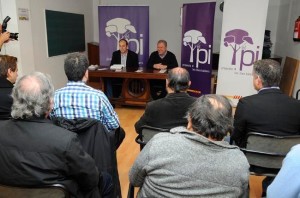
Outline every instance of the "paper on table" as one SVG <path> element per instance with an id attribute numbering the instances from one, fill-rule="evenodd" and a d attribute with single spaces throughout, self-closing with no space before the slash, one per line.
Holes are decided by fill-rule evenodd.
<path id="1" fill-rule="evenodd" d="M 164 73 L 168 70 L 166 69 L 162 69 L 158 72 L 160 73 Z"/>

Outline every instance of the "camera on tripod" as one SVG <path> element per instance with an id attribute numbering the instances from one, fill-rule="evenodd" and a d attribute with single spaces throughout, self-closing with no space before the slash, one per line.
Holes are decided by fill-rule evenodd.
<path id="1" fill-rule="evenodd" d="M 2 26 L 2 33 L 6 32 L 7 30 L 6 31 L 7 26 L 7 22 L 11 19 L 8 15 L 3 21 Z M 18 34 L 20 33 L 10 33 L 10 39 L 18 40 Z"/>

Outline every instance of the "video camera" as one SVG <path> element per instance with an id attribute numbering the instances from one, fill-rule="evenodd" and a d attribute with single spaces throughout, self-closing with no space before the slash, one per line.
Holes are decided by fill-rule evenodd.
<path id="1" fill-rule="evenodd" d="M 2 26 L 2 33 L 6 32 L 7 30 L 6 31 L 7 26 L 7 22 L 11 19 L 8 15 L 3 21 Z M 18 40 L 18 34 L 20 33 L 10 33 L 10 39 Z"/>

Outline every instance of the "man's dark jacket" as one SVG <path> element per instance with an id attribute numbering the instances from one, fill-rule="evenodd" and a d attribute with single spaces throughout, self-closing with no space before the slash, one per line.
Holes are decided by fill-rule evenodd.
<path id="1" fill-rule="evenodd" d="M 0 126 L 1 130 L 0 137 L 0 181 L 4 184 L 14 186 L 26 185 L 31 186 L 46 184 L 54 184 L 58 183 L 66 185 L 73 197 L 100 197 L 98 186 L 99 180 L 99 174 L 94 161 L 83 149 L 76 134 L 55 125 L 48 120 L 40 118 L 26 120 L 10 120 L 0 121 Z"/>
<path id="2" fill-rule="evenodd" d="M 113 179 L 114 188 L 113 197 L 121 197 L 120 183 L 118 174 L 116 154 L 115 135 L 115 131 L 109 133 L 106 128 L 102 123 L 95 119 L 86 118 L 70 119 L 66 119 L 62 117 L 51 117 L 53 123 L 77 134 L 80 141 L 84 149 L 95 161 L 99 172 L 105 171 L 111 175 Z"/>
<path id="3" fill-rule="evenodd" d="M 0 120 L 9 119 L 11 116 L 11 108 L 13 101 L 12 97 L 11 96 L 12 91 L 13 87 L 13 84 L 5 78 L 1 77 L 0 78 Z"/>
<path id="4" fill-rule="evenodd" d="M 283 93 L 278 89 L 272 89 L 268 89 L 262 90 L 257 94 L 240 99 L 238 104 L 236 110 L 234 118 L 234 131 L 231 138 L 235 141 L 238 146 L 242 147 L 246 147 L 246 139 L 247 133 L 252 132 L 258 132 L 268 134 L 278 135 L 282 136 L 291 135 L 296 135 L 300 134 L 300 101 L 299 101 L 288 96 Z"/>
<path id="5" fill-rule="evenodd" d="M 126 66 L 127 68 L 138 69 L 139 66 L 138 55 L 134 52 L 130 50 L 129 49 L 127 53 Z M 118 51 L 113 52 L 112 59 L 110 65 L 117 64 L 121 64 L 121 54 L 120 50 L 116 50 Z"/>
<path id="6" fill-rule="evenodd" d="M 135 128 L 137 133 L 141 133 L 143 125 L 148 125 L 154 127 L 169 129 L 179 126 L 187 126 L 187 120 L 185 117 L 188 109 L 193 102 L 195 102 L 196 98 L 191 96 L 184 92 L 178 93 L 172 93 L 168 94 L 165 98 L 159 99 L 148 103 L 146 107 L 145 111 L 140 120 L 135 123 Z"/>

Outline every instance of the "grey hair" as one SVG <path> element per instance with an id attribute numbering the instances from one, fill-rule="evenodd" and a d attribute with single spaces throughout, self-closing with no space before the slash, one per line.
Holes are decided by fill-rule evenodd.
<path id="1" fill-rule="evenodd" d="M 281 80 L 282 70 L 281 65 L 277 61 L 270 59 L 262 59 L 264 60 L 259 60 L 254 63 L 253 70 L 254 73 L 259 76 L 262 81 L 262 86 L 265 87 L 279 86 L 280 80 Z"/>
<path id="2" fill-rule="evenodd" d="M 73 81 L 78 82 L 76 81 L 81 81 L 84 76 L 86 71 L 88 68 L 89 64 L 87 58 L 84 54 L 77 52 L 75 53 L 68 54 L 66 58 L 64 63 L 64 67 L 65 73 L 69 81 Z"/>
<path id="3" fill-rule="evenodd" d="M 208 95 L 204 95 L 197 99 L 188 110 L 188 116 L 192 124 L 193 131 L 194 131 L 206 137 L 210 137 L 216 140 L 222 140 L 226 136 L 228 132 L 231 133 L 233 128 L 232 106 L 227 98 L 223 96 L 219 95 L 210 94 Z"/>
<path id="4" fill-rule="evenodd" d="M 157 44 L 162 43 L 166 46 L 164 47 L 167 47 L 167 41 L 163 40 L 159 40 L 157 43 Z"/>
<path id="5" fill-rule="evenodd" d="M 34 117 L 41 117 L 46 115 L 50 111 L 51 107 L 51 101 L 53 100 L 54 88 L 50 78 L 51 77 L 40 72 L 34 72 L 34 73 L 22 76 L 16 83 L 12 91 L 13 104 L 12 107 L 11 116 L 15 119 L 26 119 Z"/>
<path id="6" fill-rule="evenodd" d="M 168 85 L 166 85 L 177 93 L 182 91 L 186 91 L 189 87 L 190 77 L 189 72 L 185 69 L 180 67 L 176 67 L 171 70 L 169 70 L 168 75 Z"/>

